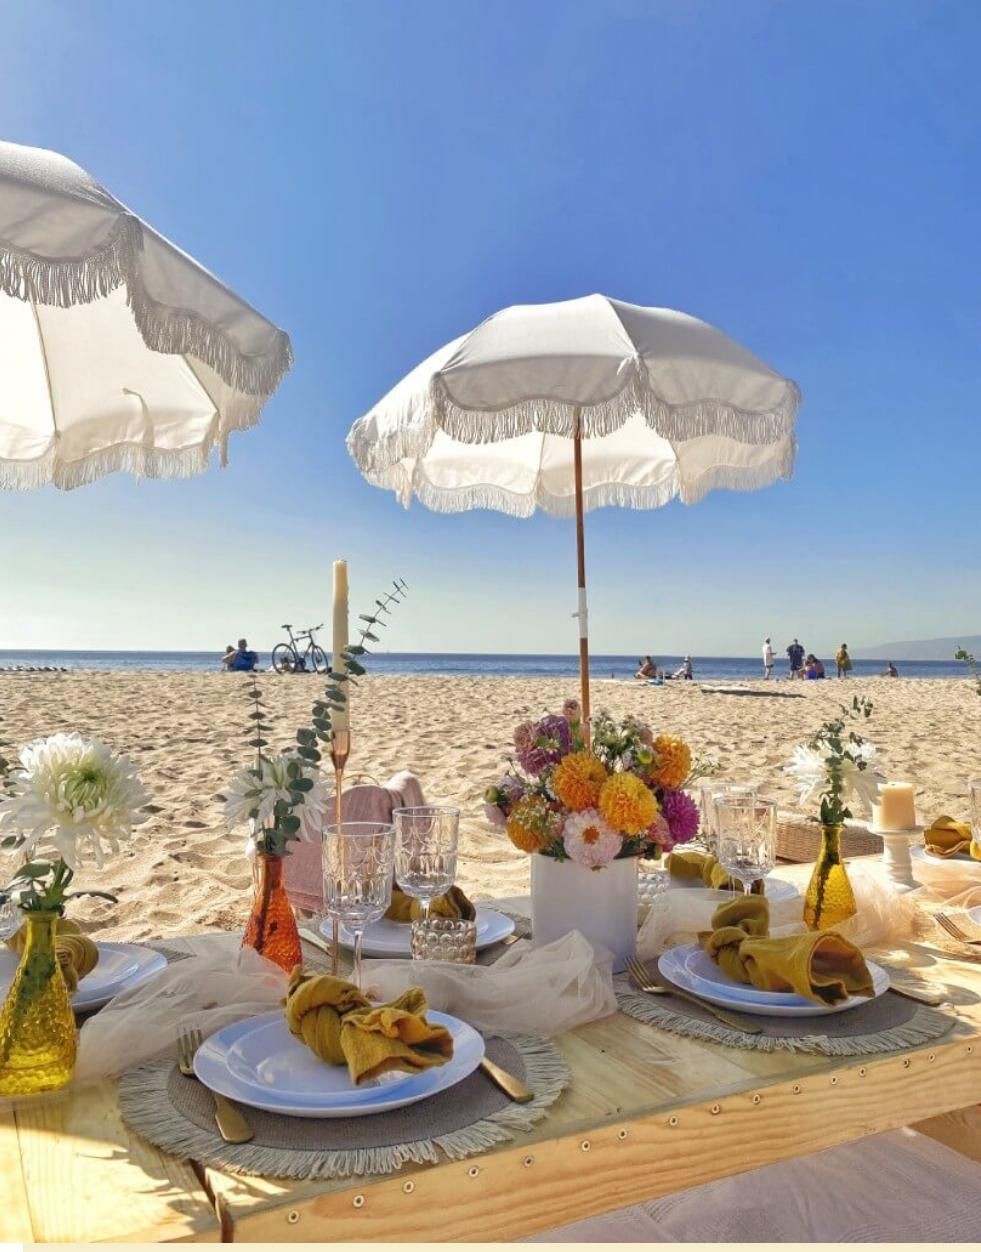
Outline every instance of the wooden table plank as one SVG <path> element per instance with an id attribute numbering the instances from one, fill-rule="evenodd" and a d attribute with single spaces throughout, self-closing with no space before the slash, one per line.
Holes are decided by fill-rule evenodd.
<path id="1" fill-rule="evenodd" d="M 31 1243 L 34 1238 L 30 1215 L 26 1182 L 23 1173 L 13 1112 L 2 1112 L 0 1116 L 0 1243 Z"/>
<path id="2" fill-rule="evenodd" d="M 153 1147 L 130 1130 L 120 1116 L 114 1083 L 106 1082 L 79 1090 L 67 1097 L 23 1106 L 15 1114 L 21 1165 L 28 1199 L 35 1242 L 119 1242 L 220 1241 L 221 1233 L 217 1216 L 191 1165 Z M 0 1218 L 4 1238 L 9 1237 L 5 1213 Z"/>

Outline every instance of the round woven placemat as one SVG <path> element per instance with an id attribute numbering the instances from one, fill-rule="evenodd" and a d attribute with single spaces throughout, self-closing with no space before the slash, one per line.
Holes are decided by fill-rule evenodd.
<path id="1" fill-rule="evenodd" d="M 173 1154 L 230 1172 L 296 1179 L 384 1174 L 399 1169 L 404 1162 L 438 1162 L 440 1154 L 459 1160 L 514 1138 L 514 1132 L 530 1130 L 569 1083 L 568 1069 L 558 1050 L 547 1040 L 535 1038 L 487 1039 L 486 1056 L 520 1079 L 536 1094 L 532 1102 L 522 1105 L 512 1102 L 479 1070 L 456 1085 L 428 1099 L 390 1112 L 361 1117 L 328 1119 L 293 1118 L 241 1106 L 256 1134 L 249 1144 L 225 1144 L 215 1129 L 213 1096 L 198 1081 L 182 1076 L 171 1059 L 125 1073 L 120 1080 L 119 1099 L 123 1118 L 147 1140 Z"/>

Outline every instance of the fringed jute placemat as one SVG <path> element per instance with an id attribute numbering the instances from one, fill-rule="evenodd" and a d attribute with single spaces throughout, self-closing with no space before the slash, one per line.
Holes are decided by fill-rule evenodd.
<path id="1" fill-rule="evenodd" d="M 171 1059 L 128 1072 L 119 1080 L 119 1102 L 124 1119 L 147 1140 L 170 1153 L 230 1172 L 279 1178 L 304 1179 L 385 1174 L 399 1169 L 405 1162 L 438 1162 L 441 1153 L 451 1159 L 462 1159 L 514 1138 L 514 1132 L 531 1130 L 569 1083 L 569 1071 L 560 1053 L 549 1041 L 534 1038 L 488 1039 L 486 1056 L 522 1080 L 536 1095 L 524 1106 L 512 1102 L 479 1070 L 458 1084 L 430 1098 L 390 1112 L 361 1117 L 313 1120 L 287 1117 L 242 1106 L 256 1134 L 249 1144 L 229 1145 L 215 1131 L 213 1096 L 198 1081 L 182 1076 Z"/>
<path id="2" fill-rule="evenodd" d="M 626 1015 L 682 1036 L 748 1050 L 801 1052 L 832 1056 L 860 1056 L 891 1052 L 931 1042 L 945 1035 L 956 1024 L 954 1016 L 889 992 L 867 1003 L 837 1014 L 795 1018 L 773 1017 L 735 1013 L 762 1030 L 759 1034 L 744 1033 L 721 1022 L 708 1011 L 681 998 L 640 993 L 622 976 L 614 980 L 618 1006 Z"/>

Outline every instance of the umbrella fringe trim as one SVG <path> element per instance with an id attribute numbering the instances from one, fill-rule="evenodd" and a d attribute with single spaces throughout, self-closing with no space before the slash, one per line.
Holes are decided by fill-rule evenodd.
<path id="1" fill-rule="evenodd" d="M 193 447 L 175 450 L 148 448 L 140 444 L 121 444 L 106 448 L 74 461 L 62 461 L 54 445 L 42 456 L 28 461 L 0 460 L 0 490 L 30 490 L 49 485 L 65 490 L 70 490 L 87 485 L 111 473 L 127 472 L 140 479 L 189 478 L 206 471 L 215 448 L 219 448 L 233 430 L 244 430 L 256 424 L 259 415 L 257 411 L 242 416 L 232 425 L 219 430 L 217 422 L 207 440 Z"/>
<path id="2" fill-rule="evenodd" d="M 93 302 L 124 286 L 139 331 L 148 349 L 159 353 L 194 356 L 215 371 L 226 384 L 241 393 L 264 401 L 273 393 L 294 362 L 290 340 L 283 330 L 274 329 L 271 348 L 259 356 L 243 354 L 227 336 L 191 311 L 163 305 L 149 296 L 142 279 L 139 262 L 144 234 L 139 219 L 128 214 L 120 219 L 103 247 L 85 257 L 51 259 L 7 246 L 0 247 L 0 292 L 12 298 L 42 306 L 68 308 Z"/>

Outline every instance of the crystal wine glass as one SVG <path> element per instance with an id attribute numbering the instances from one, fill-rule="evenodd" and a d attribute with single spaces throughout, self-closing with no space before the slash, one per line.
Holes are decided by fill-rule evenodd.
<path id="1" fill-rule="evenodd" d="M 718 798 L 725 795 L 751 797 L 756 795 L 756 787 L 751 784 L 736 784 L 724 781 L 714 780 L 700 785 L 700 837 L 707 851 L 714 856 L 718 857 L 718 844 L 715 805 Z"/>
<path id="2" fill-rule="evenodd" d="M 718 843 L 718 860 L 730 876 L 738 880 L 746 893 L 753 882 L 764 878 L 774 868 L 776 859 L 777 815 L 777 802 L 752 796 L 724 794 L 715 797 L 715 809 Z"/>
<path id="3" fill-rule="evenodd" d="M 391 902 L 395 839 L 394 827 L 388 823 L 354 821 L 328 825 L 324 828 L 322 851 L 325 913 L 328 917 L 341 923 L 354 937 L 354 952 L 352 980 L 360 990 L 363 937 L 367 926 L 383 917 Z"/>
<path id="4" fill-rule="evenodd" d="M 433 899 L 446 892 L 453 884 L 456 874 L 460 809 L 443 806 L 416 806 L 396 809 L 393 814 L 396 836 L 395 877 L 402 891 L 407 895 L 422 902 L 425 922 L 429 920 L 429 912 Z"/>
<path id="5" fill-rule="evenodd" d="M 10 885 L 25 860 L 20 842 L 14 843 L 14 836 L 0 834 L 0 943 L 11 937 L 20 929 L 23 919 L 16 898 L 17 893 L 10 890 Z"/>

